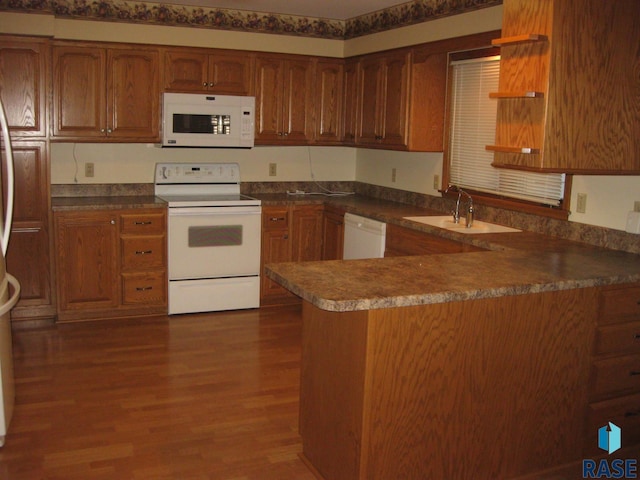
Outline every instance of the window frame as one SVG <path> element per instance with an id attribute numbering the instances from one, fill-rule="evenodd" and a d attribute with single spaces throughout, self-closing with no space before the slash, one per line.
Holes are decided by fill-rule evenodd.
<path id="1" fill-rule="evenodd" d="M 471 189 L 465 188 L 468 193 L 473 196 L 474 203 L 543 216 L 567 220 L 570 213 L 570 204 L 573 175 L 566 173 L 563 198 L 561 205 L 556 207 L 533 202 Z M 441 194 L 445 197 L 456 198 L 457 194 L 444 191 L 450 183 L 451 140 L 452 106 L 453 77 L 452 73 L 453 69 L 451 62 L 456 61 L 500 55 L 500 47 L 492 46 L 481 46 L 474 49 L 453 52 L 449 52 L 447 79 L 447 85 L 445 105 L 444 145 L 443 154 L 443 180 Z"/>

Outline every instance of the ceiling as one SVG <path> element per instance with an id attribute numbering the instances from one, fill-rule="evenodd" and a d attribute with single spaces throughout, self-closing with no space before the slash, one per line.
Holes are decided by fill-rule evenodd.
<path id="1" fill-rule="evenodd" d="M 289 15 L 340 20 L 346 20 L 401 4 L 411 2 L 395 0 L 177 0 L 157 1 L 153 0 L 145 3 L 158 3 L 191 6 L 207 8 L 216 8 L 278 14 L 283 15 Z"/>

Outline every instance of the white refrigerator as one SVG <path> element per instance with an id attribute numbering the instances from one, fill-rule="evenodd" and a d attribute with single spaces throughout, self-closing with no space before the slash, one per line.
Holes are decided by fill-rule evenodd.
<path id="1" fill-rule="evenodd" d="M 13 183 L 13 156 L 9 130 L 4 107 L 0 100 L 0 121 L 2 149 L 3 153 L 2 159 L 6 164 L 6 178 L 0 180 L 0 205 L 4 201 L 4 209 L 0 208 L 0 212 L 4 211 L 4 221 L 0 223 L 0 372 L 0 447 L 4 445 L 6 435 L 12 417 L 15 399 L 11 329 L 10 316 L 9 312 L 17 302 L 20 294 L 20 285 L 16 278 L 6 272 L 5 258 L 9 241 L 13 211 L 14 188 Z"/>

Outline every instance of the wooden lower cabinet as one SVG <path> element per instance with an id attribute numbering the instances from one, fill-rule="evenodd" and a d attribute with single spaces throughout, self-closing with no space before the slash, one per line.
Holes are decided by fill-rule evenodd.
<path id="1" fill-rule="evenodd" d="M 167 313 L 167 282 L 166 211 L 162 209 L 59 211 L 54 214 L 55 231 L 58 310 L 58 321 L 64 321 Z"/>
<path id="2" fill-rule="evenodd" d="M 275 305 L 293 303 L 298 303 L 300 299 L 278 284 L 267 277 L 264 273 L 264 265 L 269 263 L 311 261 L 322 259 L 323 209 L 323 205 L 302 205 L 286 206 L 262 206 L 261 284 L 260 305 Z"/>
<path id="3" fill-rule="evenodd" d="M 339 260 L 343 258 L 344 230 L 344 210 L 330 206 L 325 206 L 323 221 L 323 233 L 322 256 L 322 260 Z"/>
<path id="4" fill-rule="evenodd" d="M 477 251 L 481 251 L 484 249 L 468 244 L 459 242 L 392 224 L 388 224 L 386 232 L 385 257 L 413 255 L 424 255 L 444 253 L 456 253 Z"/>
<path id="5" fill-rule="evenodd" d="M 640 445 L 640 283 L 602 287 L 599 296 L 598 317 L 593 352 L 590 380 L 589 403 L 586 429 L 589 435 L 584 441 L 584 455 L 591 458 L 602 453 L 597 444 L 596 433 L 599 428 L 611 422 L 621 428 L 623 433 L 623 446 Z"/>
<path id="6" fill-rule="evenodd" d="M 479 480 L 514 479 L 583 459 L 583 440 L 594 432 L 585 432 L 585 415 L 589 392 L 590 356 L 597 313 L 598 293 L 596 287 L 554 292 L 364 311 L 328 312 L 303 301 L 303 324 L 300 411 L 300 426 L 304 458 L 322 478 L 334 480 L 417 479 Z"/>

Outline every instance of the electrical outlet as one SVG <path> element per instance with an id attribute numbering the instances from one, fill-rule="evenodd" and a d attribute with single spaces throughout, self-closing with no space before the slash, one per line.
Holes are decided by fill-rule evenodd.
<path id="1" fill-rule="evenodd" d="M 269 176 L 277 176 L 277 164 L 275 163 L 269 163 Z"/>
<path id="2" fill-rule="evenodd" d="M 94 163 L 92 162 L 89 162 L 85 163 L 85 177 L 94 177 Z"/>
<path id="3" fill-rule="evenodd" d="M 396 168 L 392 168 L 391 178 L 391 182 L 396 182 Z"/>
<path id="4" fill-rule="evenodd" d="M 584 193 L 578 193 L 577 196 L 577 204 L 576 209 L 577 213 L 586 213 L 586 211 L 587 195 Z"/>
<path id="5" fill-rule="evenodd" d="M 634 204 L 634 211 L 636 212 L 640 212 L 640 201 L 635 201 Z"/>
<path id="6" fill-rule="evenodd" d="M 439 190 L 440 188 L 440 179 L 439 175 L 434 175 L 433 178 L 433 189 L 435 190 Z"/>

